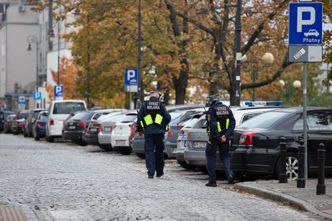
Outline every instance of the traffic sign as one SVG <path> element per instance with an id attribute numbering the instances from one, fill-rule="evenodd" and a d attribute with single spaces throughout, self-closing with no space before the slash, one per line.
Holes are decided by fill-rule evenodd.
<path id="1" fill-rule="evenodd" d="M 289 45 L 322 45 L 322 2 L 304 2 L 296 3 L 298 2 L 289 3 Z"/>
<path id="2" fill-rule="evenodd" d="M 63 97 L 64 89 L 63 85 L 55 85 L 54 88 L 54 96 L 57 97 Z"/>
<path id="3" fill-rule="evenodd" d="M 322 62 L 322 46 L 318 45 L 290 45 L 289 48 L 289 62 Z"/>
<path id="4" fill-rule="evenodd" d="M 20 104 L 25 105 L 26 103 L 26 97 L 24 96 L 18 96 L 18 104 Z"/>
<path id="5" fill-rule="evenodd" d="M 33 94 L 33 97 L 35 101 L 41 100 L 42 98 L 42 93 L 37 91 L 36 90 Z"/>
<path id="6" fill-rule="evenodd" d="M 124 79 L 125 91 L 130 92 L 137 92 L 138 90 L 138 73 L 137 68 L 128 68 L 125 70 Z"/>

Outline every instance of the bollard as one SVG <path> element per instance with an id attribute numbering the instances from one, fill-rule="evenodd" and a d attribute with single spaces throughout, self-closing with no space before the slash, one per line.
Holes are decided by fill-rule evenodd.
<path id="1" fill-rule="evenodd" d="M 326 151 L 323 143 L 320 143 L 319 145 L 319 149 L 317 150 L 318 154 L 318 162 L 319 166 L 318 171 L 318 183 L 316 189 L 316 195 L 323 195 L 326 193 L 325 178 L 325 157 Z"/>
<path id="2" fill-rule="evenodd" d="M 279 183 L 286 183 L 288 182 L 288 178 L 286 172 L 286 153 L 287 149 L 286 145 L 286 141 L 285 137 L 281 137 L 280 140 L 280 170 L 279 179 Z"/>
<path id="3" fill-rule="evenodd" d="M 300 145 L 299 144 L 298 157 L 298 175 L 297 184 L 297 188 L 305 188 L 304 168 L 305 163 L 304 148 L 305 150 L 303 139 L 304 138 L 300 137 L 298 142 Z"/>

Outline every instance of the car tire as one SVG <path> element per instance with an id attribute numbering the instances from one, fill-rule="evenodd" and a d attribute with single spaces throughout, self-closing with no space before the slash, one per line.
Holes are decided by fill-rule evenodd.
<path id="1" fill-rule="evenodd" d="M 145 159 L 145 154 L 143 153 L 136 153 L 137 156 L 142 159 Z"/>
<path id="2" fill-rule="evenodd" d="M 52 143 L 54 142 L 54 138 L 50 136 L 46 136 L 46 141 Z"/>
<path id="3" fill-rule="evenodd" d="M 298 176 L 298 155 L 294 153 L 290 152 L 286 153 L 286 174 L 288 178 L 288 180 L 297 180 Z M 276 170 L 276 178 L 279 179 L 281 164 L 280 156 L 276 165 L 275 172 Z"/>
<path id="4" fill-rule="evenodd" d="M 127 155 L 131 154 L 132 150 L 132 148 L 130 147 L 123 147 L 125 148 L 120 148 L 119 151 L 122 155 Z"/>
<path id="5" fill-rule="evenodd" d="M 188 164 L 187 163 L 182 161 L 178 161 L 178 164 L 182 167 L 186 169 L 193 170 L 195 169 L 195 166 Z"/>
<path id="6" fill-rule="evenodd" d="M 34 138 L 34 140 L 39 141 L 40 139 L 41 138 L 37 135 L 35 135 Z"/>

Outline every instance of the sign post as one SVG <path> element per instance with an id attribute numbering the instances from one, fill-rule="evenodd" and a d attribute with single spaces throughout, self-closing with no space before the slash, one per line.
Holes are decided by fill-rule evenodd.
<path id="1" fill-rule="evenodd" d="M 64 89 L 63 85 L 55 85 L 54 88 L 54 96 L 56 100 L 62 100 L 63 98 Z"/>
<path id="2" fill-rule="evenodd" d="M 298 187 L 305 188 L 305 181 L 308 177 L 307 164 L 308 157 L 307 138 L 307 89 L 307 62 L 322 62 L 322 2 L 311 2 L 306 0 L 305 2 L 295 2 L 289 3 L 289 62 L 303 62 L 303 128 L 304 150 L 304 164 L 298 164 L 300 165 L 304 165 L 304 168 L 298 168 L 304 171 L 304 177 L 298 177 Z M 298 161 L 302 160 L 300 157 Z"/>
<path id="3" fill-rule="evenodd" d="M 124 77 L 124 84 L 125 92 L 129 92 L 130 105 L 130 109 L 133 109 L 132 94 L 132 92 L 138 92 L 138 69 L 136 68 L 128 68 L 125 70 Z M 139 94 L 138 96 L 140 96 Z"/>

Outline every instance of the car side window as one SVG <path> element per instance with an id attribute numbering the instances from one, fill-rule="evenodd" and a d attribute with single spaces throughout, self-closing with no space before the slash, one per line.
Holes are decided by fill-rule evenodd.
<path id="1" fill-rule="evenodd" d="M 332 131 L 332 112 L 319 112 L 317 113 L 313 113 L 308 115 L 307 121 L 308 123 L 308 127 L 310 131 Z"/>

